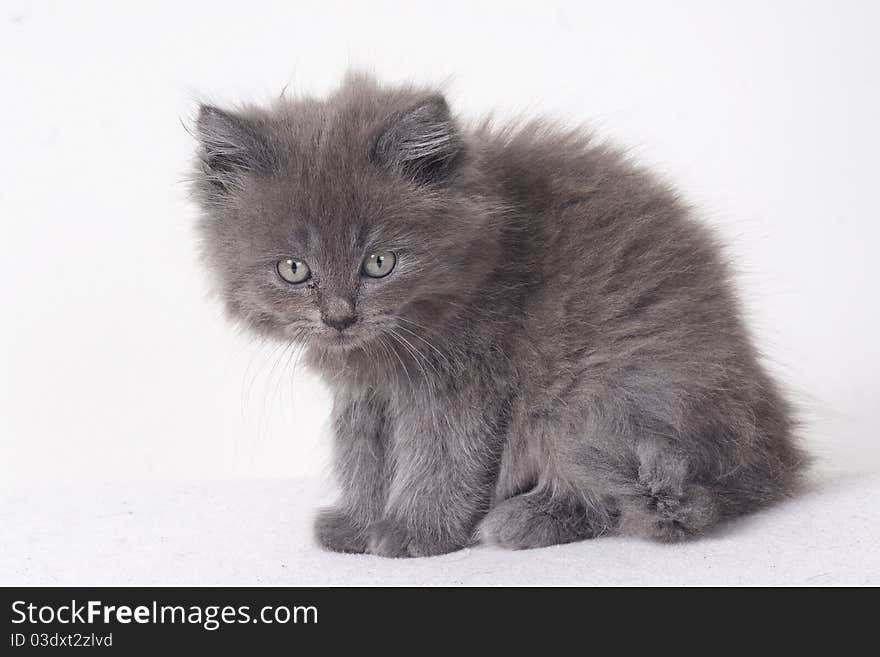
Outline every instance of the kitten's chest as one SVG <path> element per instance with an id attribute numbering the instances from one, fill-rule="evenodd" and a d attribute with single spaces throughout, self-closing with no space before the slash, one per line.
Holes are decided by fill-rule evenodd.
<path id="1" fill-rule="evenodd" d="M 435 393 L 416 385 L 410 386 L 402 386 L 386 391 L 386 400 L 389 418 L 393 433 L 411 430 L 440 414 L 448 415 L 447 408 L 450 402 L 448 396 Z"/>

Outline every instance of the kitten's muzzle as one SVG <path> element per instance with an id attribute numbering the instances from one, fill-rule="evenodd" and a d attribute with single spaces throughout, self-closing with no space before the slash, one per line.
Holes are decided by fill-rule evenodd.
<path id="1" fill-rule="evenodd" d="M 321 318 L 324 324 L 333 328 L 341 332 L 352 325 L 357 321 L 357 317 L 353 302 L 343 296 L 332 296 L 322 299 L 321 310 Z"/>
<path id="2" fill-rule="evenodd" d="M 348 315 L 350 316 L 332 317 L 322 316 L 322 321 L 327 325 L 341 332 L 352 325 L 357 321 L 357 315 Z"/>

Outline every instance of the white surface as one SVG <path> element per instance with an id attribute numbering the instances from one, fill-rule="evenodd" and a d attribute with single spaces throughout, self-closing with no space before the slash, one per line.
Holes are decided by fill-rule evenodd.
<path id="1" fill-rule="evenodd" d="M 284 553 L 288 571 L 306 578 L 312 563 L 334 582 L 359 575 L 363 563 L 301 552 L 305 507 L 286 508 L 294 489 L 247 482 L 322 477 L 325 469 L 328 396 L 304 371 L 292 375 L 289 354 L 236 335 L 222 322 L 218 305 L 208 300 L 191 229 L 195 213 L 183 183 L 195 143 L 180 124 L 194 114 L 197 98 L 267 101 L 282 90 L 323 93 L 351 66 L 373 71 L 386 81 L 447 82 L 449 101 L 466 117 L 544 113 L 573 122 L 588 121 L 676 182 L 728 239 L 759 344 L 805 410 L 807 444 L 826 466 L 842 472 L 880 472 L 876 403 L 880 395 L 880 315 L 875 287 L 880 273 L 880 197 L 876 192 L 876 159 L 880 146 L 880 60 L 875 33 L 880 11 L 878 2 L 738 2 L 724 7 L 700 2 L 290 2 L 119 3 L 6 1 L 0 5 L 0 145 L 0 483 L 13 487 L 95 486 L 125 480 L 159 505 L 142 507 L 146 525 L 112 516 L 100 520 L 83 506 L 73 513 L 92 534 L 60 521 L 26 551 L 32 518 L 62 518 L 45 497 L 21 495 L 1 510 L 9 517 L 0 568 L 32 580 L 67 579 L 103 571 L 88 555 L 90 535 L 104 536 L 113 580 L 197 581 L 199 572 L 212 579 L 280 581 L 280 571 L 249 566 L 248 549 L 263 560 Z M 816 496 L 748 525 L 756 547 L 786 549 L 774 525 L 793 526 L 788 552 L 809 554 L 812 539 L 835 545 L 834 522 L 821 524 L 822 538 L 805 529 L 832 510 L 831 499 L 855 512 L 856 489 L 843 487 Z M 610 542 L 509 558 L 530 582 L 562 573 L 568 558 L 585 559 L 596 578 L 628 554 L 705 555 L 722 548 L 738 554 L 733 534 L 718 543 L 671 552 Z M 190 520 L 203 513 L 249 533 L 218 545 L 230 566 L 214 570 Z M 425 582 L 452 576 L 427 565 L 381 566 Z M 487 577 L 504 577 L 487 551 L 447 558 L 472 560 Z M 749 561 L 711 563 L 717 576 L 747 576 Z M 113 540 L 149 551 L 142 560 L 123 559 Z M 177 507 L 174 480 L 189 482 L 196 494 Z M 151 542 L 150 522 L 164 530 L 175 545 Z M 665 578 L 690 578 L 691 566 L 665 569 Z M 226 503 L 239 511 L 229 518 L 209 510 Z M 103 513 L 116 513 L 110 496 L 96 507 Z M 880 543 L 880 524 L 862 527 Z"/>
<path id="2" fill-rule="evenodd" d="M 825 475 L 801 498 L 728 526 L 696 543 L 670 546 L 623 538 L 607 538 L 532 551 L 512 552 L 482 546 L 430 559 L 392 560 L 372 556 L 327 554 L 311 543 L 310 518 L 315 499 L 313 487 L 303 480 L 201 483 L 182 486 L 108 485 L 99 489 L 17 494 L 6 498 L 0 524 L 17 529 L 4 537 L 4 559 L 0 564 L 0 582 L 7 584 L 114 585 L 123 584 L 199 584 L 382 585 L 417 584 L 436 585 L 548 584 L 621 585 L 685 584 L 880 585 L 880 556 L 876 543 L 876 529 L 880 524 L 880 475 L 850 474 Z"/>

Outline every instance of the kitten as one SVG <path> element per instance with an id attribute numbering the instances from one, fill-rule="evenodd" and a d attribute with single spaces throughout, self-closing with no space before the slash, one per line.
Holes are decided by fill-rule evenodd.
<path id="1" fill-rule="evenodd" d="M 334 463 L 342 498 L 316 517 L 316 538 L 328 550 L 402 557 L 437 555 L 482 541 L 513 549 L 545 546 L 616 533 L 673 542 L 697 536 L 721 521 L 759 508 L 793 493 L 806 460 L 795 443 L 790 406 L 756 358 L 714 236 L 692 218 L 674 192 L 583 132 L 560 130 L 538 121 L 515 127 L 465 129 L 452 115 L 442 95 L 427 89 L 382 87 L 368 77 L 350 76 L 328 99 L 282 99 L 269 109 L 250 107 L 234 112 L 203 105 L 196 124 L 201 145 L 193 191 L 204 213 L 200 223 L 204 254 L 231 317 L 263 335 L 306 344 L 306 360 L 333 388 Z"/>

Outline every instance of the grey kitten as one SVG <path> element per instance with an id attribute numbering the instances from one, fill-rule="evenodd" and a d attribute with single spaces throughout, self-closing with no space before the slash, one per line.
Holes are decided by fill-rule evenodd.
<path id="1" fill-rule="evenodd" d="M 324 376 L 334 392 L 335 467 L 342 498 L 319 514 L 315 526 L 317 541 L 330 550 L 403 557 L 445 554 L 480 540 L 509 548 L 534 548 L 616 533 L 674 542 L 699 535 L 721 521 L 762 507 L 794 492 L 806 459 L 794 442 L 791 409 L 757 359 L 715 240 L 670 189 L 582 131 L 563 131 L 538 121 L 514 127 L 465 129 L 451 114 L 443 96 L 431 90 L 382 87 L 368 77 L 350 76 L 328 99 L 282 99 L 269 109 L 250 107 L 234 112 L 203 105 L 196 124 L 201 145 L 193 190 L 202 210 L 203 251 L 231 316 L 262 335 L 306 344 L 306 362 Z"/>

